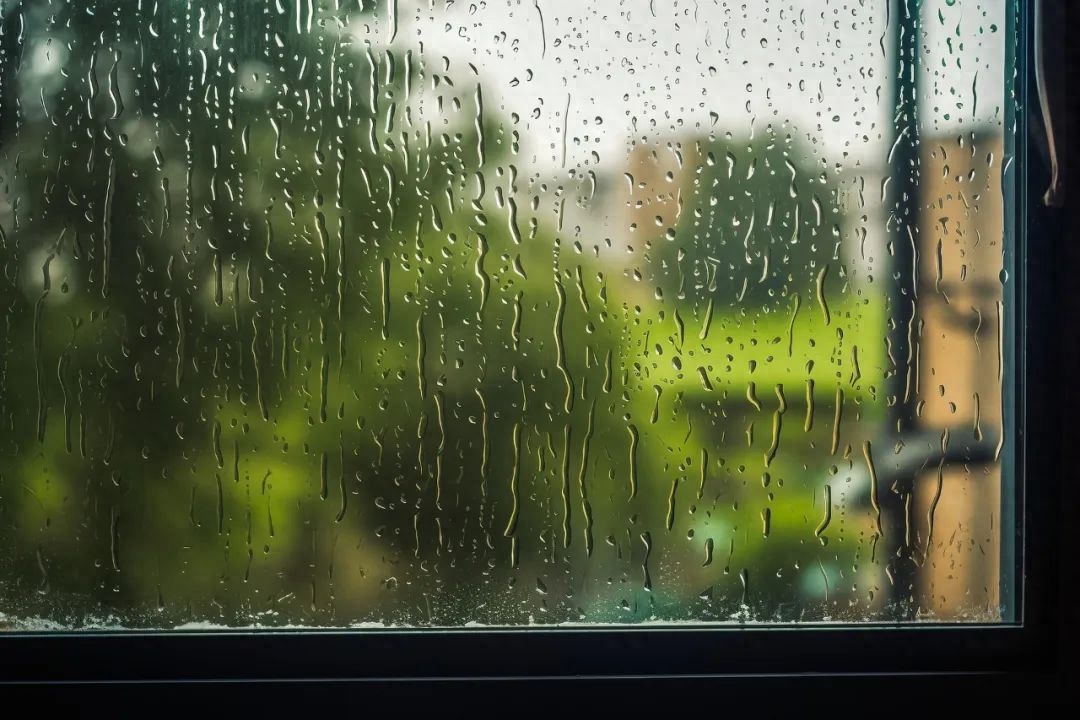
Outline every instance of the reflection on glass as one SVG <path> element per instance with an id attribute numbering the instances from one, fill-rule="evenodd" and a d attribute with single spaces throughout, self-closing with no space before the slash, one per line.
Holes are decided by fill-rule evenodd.
<path id="1" fill-rule="evenodd" d="M 28 0 L 0 5 L 0 542 L 0 620 L 10 627 L 349 626 L 1001 618 L 1002 260 L 1005 10 L 970 1 L 746 4 L 689 0 L 428 2 L 423 0 L 233 3 L 169 0 Z"/>

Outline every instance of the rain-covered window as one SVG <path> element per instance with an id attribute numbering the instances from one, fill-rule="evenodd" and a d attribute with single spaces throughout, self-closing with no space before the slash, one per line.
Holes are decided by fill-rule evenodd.
<path id="1" fill-rule="evenodd" d="M 1002 391 L 1009 376 L 1002 178 L 1006 173 L 1006 4 L 960 0 L 578 0 L 2 0 L 0 33 L 0 624 L 14 628 L 252 626 L 427 626 L 589 623 L 1008 619 L 1010 464 Z"/>

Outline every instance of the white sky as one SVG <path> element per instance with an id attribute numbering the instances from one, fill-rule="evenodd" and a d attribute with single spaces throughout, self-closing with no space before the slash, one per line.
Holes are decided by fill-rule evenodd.
<path id="1" fill-rule="evenodd" d="M 439 65 L 443 56 L 450 58 L 452 78 L 468 77 L 466 62 L 476 65 L 483 81 L 486 106 L 507 117 L 512 111 L 521 117 L 523 164 L 546 175 L 563 167 L 562 128 L 568 122 L 565 168 L 622 167 L 630 137 L 655 141 L 711 130 L 739 137 L 762 132 L 770 123 L 782 136 L 790 132 L 812 144 L 829 165 L 882 164 L 888 151 L 891 96 L 887 57 L 893 31 L 886 27 L 886 0 L 788 0 L 784 2 L 713 0 L 379 0 L 379 4 L 397 5 L 396 46 L 403 50 L 422 41 L 428 62 Z M 974 121 L 1001 121 L 1005 1 L 927 0 L 924 4 L 924 125 L 950 132 Z M 379 50 L 391 33 L 388 8 L 380 7 L 370 31 L 357 34 Z"/>

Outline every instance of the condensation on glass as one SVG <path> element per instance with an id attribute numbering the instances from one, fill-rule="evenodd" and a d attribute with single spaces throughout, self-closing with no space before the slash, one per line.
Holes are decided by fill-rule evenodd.
<path id="1" fill-rule="evenodd" d="M 315 626 L 1002 619 L 1002 565 L 1003 211 L 1005 156 L 1005 4 L 955 0 L 866 2 L 294 0 L 241 3 L 176 0 L 3 0 L 0 36 L 0 623 L 11 628 Z"/>

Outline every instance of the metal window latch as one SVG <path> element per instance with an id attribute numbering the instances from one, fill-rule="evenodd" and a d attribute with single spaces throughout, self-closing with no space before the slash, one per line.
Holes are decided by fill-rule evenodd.
<path id="1" fill-rule="evenodd" d="M 1051 207 L 1064 207 L 1068 180 L 1067 176 L 1070 169 L 1063 161 L 1062 155 L 1068 141 L 1066 126 L 1069 121 L 1067 103 L 1069 94 L 1065 58 L 1066 8 L 1069 3 L 1058 0 L 1037 0 L 1034 11 L 1034 46 L 1036 83 L 1045 133 L 1045 153 L 1049 162 L 1051 175 L 1050 184 L 1043 197 L 1044 205 Z"/>

